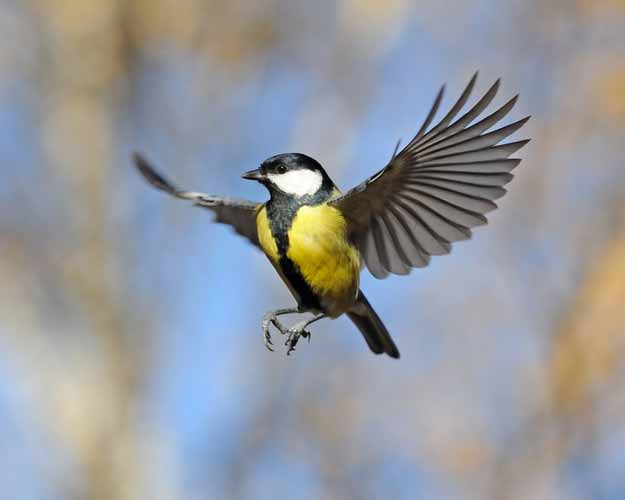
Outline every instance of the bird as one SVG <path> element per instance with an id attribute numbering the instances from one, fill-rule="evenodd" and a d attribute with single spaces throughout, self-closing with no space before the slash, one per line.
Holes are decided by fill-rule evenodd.
<path id="1" fill-rule="evenodd" d="M 365 266 L 375 278 L 384 279 L 390 274 L 406 275 L 414 268 L 427 267 L 432 257 L 451 253 L 452 243 L 471 238 L 473 228 L 488 223 L 485 214 L 497 208 L 495 201 L 506 193 L 504 186 L 513 179 L 512 171 L 522 160 L 510 157 L 527 144 L 529 139 L 500 143 L 529 121 L 529 116 L 491 131 L 516 105 L 518 94 L 488 115 L 481 117 L 496 95 L 501 83 L 500 78 L 467 110 L 461 113 L 473 91 L 478 75 L 477 71 L 448 112 L 431 127 L 445 93 L 445 85 L 441 86 L 423 123 L 414 137 L 400 151 L 398 142 L 387 164 L 356 187 L 342 193 L 318 161 L 302 153 L 277 154 L 263 161 L 259 167 L 244 173 L 241 178 L 258 182 L 268 190 L 269 200 L 260 203 L 179 189 L 167 179 L 140 153 L 134 153 L 134 164 L 151 185 L 171 195 L 212 211 L 216 222 L 228 225 L 263 252 L 295 299 L 297 305 L 269 311 L 262 318 L 261 328 L 265 346 L 273 352 L 272 326 L 286 338 L 287 355 L 294 351 L 300 337 L 310 339 L 309 326 L 324 318 L 334 319 L 346 314 L 360 332 L 372 352 L 399 359 L 400 353 L 388 330 L 360 288 L 360 274 Z M 312 317 L 287 328 L 279 318 L 294 313 L 312 313 Z"/>

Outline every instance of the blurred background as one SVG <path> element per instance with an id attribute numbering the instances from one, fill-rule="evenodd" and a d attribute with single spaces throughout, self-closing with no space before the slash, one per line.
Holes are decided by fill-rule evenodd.
<path id="1" fill-rule="evenodd" d="M 408 1 L 404 0 L 279 1 L 201 0 L 0 0 L 0 342 L 0 471 L 2 498 L 26 500 L 233 499 L 625 499 L 625 1 L 617 0 Z M 362 286 L 398 342 L 402 360 L 373 356 L 347 319 L 315 324 L 311 344 L 303 343 L 293 356 L 265 350 L 259 321 L 266 310 L 294 303 L 263 255 L 222 225 L 211 224 L 212 214 L 166 197 L 147 186 L 130 166 L 129 153 L 140 149 L 183 188 L 264 201 L 265 190 L 238 177 L 268 156 L 285 151 L 305 152 L 319 159 L 344 190 L 384 166 L 398 138 L 408 140 L 421 124 L 440 84 L 448 82 L 447 108 L 478 68 L 478 94 L 501 75 L 504 84 L 494 106 L 520 91 L 521 98 L 509 121 L 531 114 L 534 118 L 514 139 L 532 137 L 508 194 L 471 242 L 456 244 L 453 253 L 410 275 L 379 281 L 364 273 Z"/>

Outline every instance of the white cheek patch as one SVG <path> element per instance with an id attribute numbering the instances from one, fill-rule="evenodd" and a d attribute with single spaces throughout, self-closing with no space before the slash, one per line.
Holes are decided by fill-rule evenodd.
<path id="1" fill-rule="evenodd" d="M 323 179 L 321 174 L 315 171 L 302 169 L 304 170 L 295 170 L 289 171 L 283 174 L 269 174 L 268 179 L 282 191 L 288 194 L 298 196 L 312 195 L 316 193 L 322 185 Z"/>

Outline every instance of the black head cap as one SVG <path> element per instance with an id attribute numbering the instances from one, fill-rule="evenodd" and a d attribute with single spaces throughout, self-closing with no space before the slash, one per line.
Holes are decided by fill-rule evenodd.
<path id="1" fill-rule="evenodd" d="M 319 162 L 312 158 L 306 155 L 298 153 L 286 153 L 273 156 L 263 161 L 259 168 L 244 174 L 242 178 L 259 181 L 264 184 L 272 193 L 279 194 L 280 191 L 290 194 L 296 194 L 301 197 L 305 195 L 297 192 L 302 188 L 306 196 L 313 196 L 313 191 L 306 192 L 306 184 L 297 181 L 297 174 L 293 177 L 282 177 L 282 175 L 300 171 L 308 171 L 317 173 L 320 181 L 314 189 L 315 199 L 318 197 L 322 198 L 330 195 L 335 187 L 333 183 Z M 315 186 L 314 177 L 304 177 L 305 180 L 312 179 L 312 186 Z M 296 188 L 291 190 L 293 180 L 295 180 Z"/>
<path id="2" fill-rule="evenodd" d="M 286 153 L 277 155 L 271 157 L 262 162 L 260 169 L 265 173 L 283 173 L 294 170 L 303 169 L 316 171 L 322 174 L 322 176 L 327 177 L 327 175 L 321 164 L 311 157 L 300 153 Z"/>

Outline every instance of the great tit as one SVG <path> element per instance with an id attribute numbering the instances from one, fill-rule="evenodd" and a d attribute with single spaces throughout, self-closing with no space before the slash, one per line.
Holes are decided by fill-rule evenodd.
<path id="1" fill-rule="evenodd" d="M 389 273 L 405 275 L 413 268 L 427 266 L 431 256 L 450 253 L 452 242 L 469 239 L 472 227 L 487 224 L 486 214 L 497 207 L 493 201 L 506 193 L 504 187 L 514 176 L 510 173 L 522 160 L 509 157 L 530 141 L 526 140 L 498 144 L 525 124 L 530 116 L 490 132 L 486 132 L 508 114 L 516 102 L 518 95 L 489 115 L 475 122 L 497 94 L 500 82 L 496 81 L 479 101 L 457 119 L 475 85 L 477 72 L 449 112 L 433 127 L 429 128 L 440 106 L 445 86 L 441 87 L 423 124 L 413 139 L 398 153 L 399 143 L 387 165 L 362 183 L 344 194 L 340 192 L 322 166 L 311 157 L 298 153 L 280 154 L 263 161 L 259 168 L 243 174 L 242 178 L 260 182 L 268 189 L 270 197 L 264 204 L 180 190 L 158 173 L 142 155 L 134 154 L 134 161 L 146 180 L 158 189 L 214 211 L 216 222 L 227 224 L 263 251 L 296 300 L 297 306 L 268 312 L 262 319 L 262 332 L 266 347 L 272 351 L 270 324 L 286 337 L 287 354 L 293 350 L 300 336 L 310 340 L 309 325 L 325 317 L 334 318 L 346 313 L 363 335 L 372 352 L 399 358 L 399 352 L 388 331 L 359 287 L 359 275 L 364 264 L 376 278 L 385 278 Z M 312 318 L 287 329 L 277 318 L 283 314 L 311 312 Z"/>

